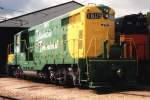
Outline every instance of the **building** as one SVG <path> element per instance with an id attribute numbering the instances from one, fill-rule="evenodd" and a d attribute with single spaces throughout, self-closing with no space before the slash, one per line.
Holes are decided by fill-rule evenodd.
<path id="1" fill-rule="evenodd" d="M 23 15 L 13 18 L 6 20 L 0 22 L 0 35 L 1 33 L 0 39 L 0 68 L 2 68 L 1 66 L 4 66 L 6 64 L 7 58 L 7 50 L 8 44 L 12 42 L 13 40 L 13 38 L 14 34 L 15 34 L 20 31 L 28 28 L 32 26 L 37 25 L 44 22 L 52 19 L 56 17 L 64 14 L 71 11 L 76 9 L 82 7 L 83 5 L 77 2 L 73 1 L 70 1 L 68 2 L 54 6 L 37 11 L 33 12 Z"/>

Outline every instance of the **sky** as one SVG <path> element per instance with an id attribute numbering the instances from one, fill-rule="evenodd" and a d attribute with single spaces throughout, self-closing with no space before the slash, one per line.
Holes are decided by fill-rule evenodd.
<path id="1" fill-rule="evenodd" d="M 31 12 L 46 8 L 54 5 L 58 5 L 58 4 L 70 1 L 71 0 L 0 0 L 0 20 L 6 19 L 17 16 Z M 129 14 L 138 13 L 142 12 L 145 13 L 148 11 L 150 11 L 150 0 L 74 0 L 76 1 L 83 4 L 93 3 L 98 4 L 104 4 L 111 7 L 112 8 L 116 11 L 116 17 L 118 17 Z"/>

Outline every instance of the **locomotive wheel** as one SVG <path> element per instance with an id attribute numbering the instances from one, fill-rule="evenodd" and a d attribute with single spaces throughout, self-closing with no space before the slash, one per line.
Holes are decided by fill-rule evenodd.
<path id="1" fill-rule="evenodd" d="M 88 89 L 89 85 L 89 83 L 87 82 L 80 82 L 80 88 L 83 89 Z"/>
<path id="2" fill-rule="evenodd" d="M 62 77 L 61 84 L 66 85 L 67 73 L 67 72 L 65 68 L 62 70 Z"/>
<path id="3" fill-rule="evenodd" d="M 22 73 L 23 73 L 20 67 L 18 67 L 14 69 L 13 72 L 13 77 L 17 78 L 21 78 L 22 77 Z"/>
<path id="4" fill-rule="evenodd" d="M 13 72 L 12 67 L 11 65 L 7 65 L 6 67 L 7 75 L 9 76 L 13 76 Z"/>
<path id="5" fill-rule="evenodd" d="M 74 86 L 73 77 L 69 75 L 67 75 L 66 78 L 66 85 L 70 87 Z"/>
<path id="6" fill-rule="evenodd" d="M 58 84 L 63 85 L 64 83 L 64 73 L 63 69 L 57 69 L 56 74 L 56 81 Z"/>
<path id="7" fill-rule="evenodd" d="M 66 77 L 66 84 L 69 86 L 75 86 L 76 82 L 75 80 L 76 80 L 75 76 L 73 72 L 69 72 Z"/>
<path id="8" fill-rule="evenodd" d="M 49 68 L 49 73 L 48 78 L 50 83 L 55 83 L 56 81 L 55 74 L 54 70 L 50 67 Z"/>
<path id="9" fill-rule="evenodd" d="M 56 73 L 57 73 L 56 78 L 58 80 L 56 80 L 58 84 L 65 85 L 66 83 L 66 81 L 67 73 L 65 68 L 60 68 L 62 69 L 58 69 Z"/>

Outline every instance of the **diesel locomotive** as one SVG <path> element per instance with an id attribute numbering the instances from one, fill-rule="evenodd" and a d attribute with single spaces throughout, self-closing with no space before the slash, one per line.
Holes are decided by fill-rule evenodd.
<path id="1" fill-rule="evenodd" d="M 139 80 L 144 83 L 150 81 L 147 77 L 148 75 L 149 77 L 150 70 L 149 65 L 150 67 L 150 35 L 148 29 L 149 18 L 148 14 L 146 15 L 140 13 L 138 14 L 133 14 L 124 16 L 116 19 L 116 38 L 119 39 L 120 37 L 120 41 L 125 41 L 125 39 L 130 38 L 130 40 L 134 41 L 134 42 L 136 49 L 137 58 L 139 67 L 138 66 L 139 74 Z M 128 49 L 129 45 L 125 47 Z M 129 49 L 128 52 L 131 52 Z"/>
<path id="2" fill-rule="evenodd" d="M 26 75 L 35 76 L 48 79 L 52 83 L 57 83 L 65 85 L 73 85 L 86 86 L 91 88 L 95 88 L 100 86 L 116 84 L 123 84 L 130 85 L 136 83 L 137 69 L 137 63 L 134 45 L 130 40 L 125 43 L 121 43 L 115 40 L 115 22 L 114 17 L 115 13 L 114 10 L 107 6 L 103 5 L 97 5 L 91 4 L 83 7 L 70 12 L 46 22 L 39 25 L 34 26 L 26 30 L 22 31 L 18 33 L 14 36 L 14 43 L 9 44 L 8 49 L 8 69 L 9 75 L 12 75 L 16 77 L 21 77 Z M 130 57 L 125 56 L 125 52 L 128 53 L 124 48 L 126 44 L 130 44 L 132 52 L 129 53 Z"/>

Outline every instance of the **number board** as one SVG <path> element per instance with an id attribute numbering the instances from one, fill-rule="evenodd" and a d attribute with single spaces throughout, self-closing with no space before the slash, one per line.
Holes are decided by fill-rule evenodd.
<path id="1" fill-rule="evenodd" d="M 88 13 L 87 16 L 88 19 L 98 19 L 102 17 L 102 14 L 100 13 Z"/>

